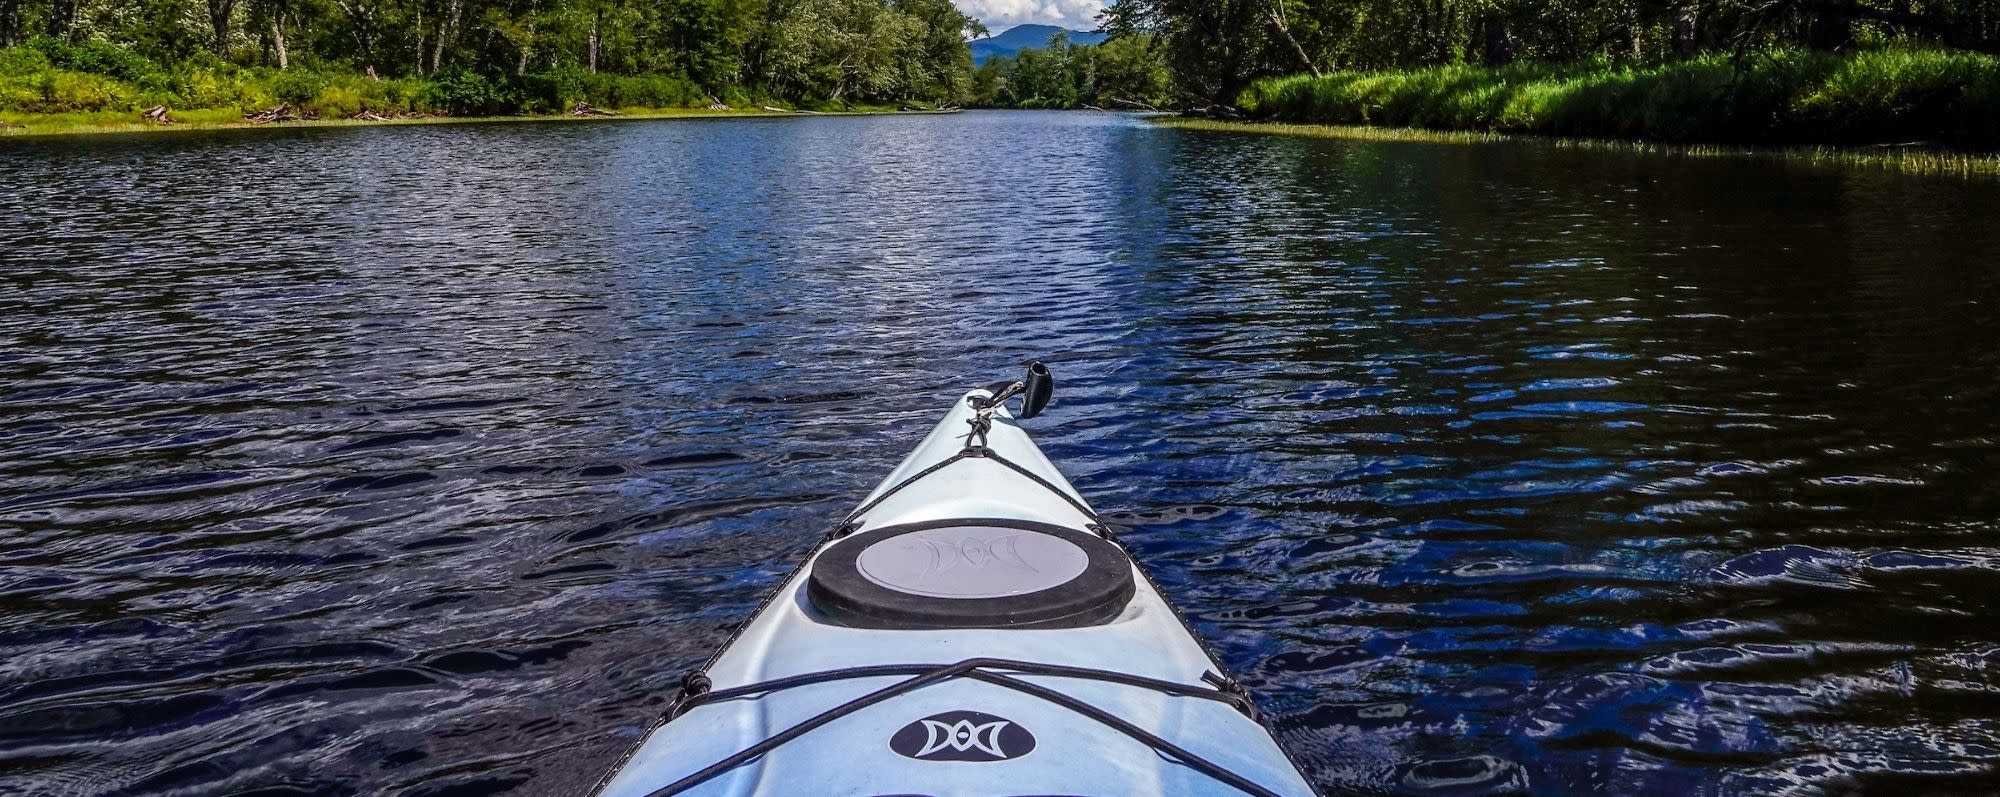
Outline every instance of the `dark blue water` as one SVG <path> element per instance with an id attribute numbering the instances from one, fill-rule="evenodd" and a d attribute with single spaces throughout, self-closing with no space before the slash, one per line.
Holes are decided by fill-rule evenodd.
<path id="1" fill-rule="evenodd" d="M 0 143 L 0 794 L 575 794 L 589 787 L 661 708 L 672 687 L 924 432 L 956 391 L 1049 359 L 1058 400 L 1033 430 L 1249 685 L 1313 778 L 1329 792 L 1383 794 L 1984 794 L 2000 790 L 2000 245 L 2000 184 L 1806 168 L 1756 160 L 1639 157 L 1538 147 L 1352 143 L 1178 132 L 1101 114 L 974 113 L 948 117 L 650 122 L 277 131 Z"/>

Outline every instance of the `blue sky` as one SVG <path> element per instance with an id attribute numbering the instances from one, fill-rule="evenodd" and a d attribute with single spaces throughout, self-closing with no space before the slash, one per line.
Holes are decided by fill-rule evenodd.
<path id="1" fill-rule="evenodd" d="M 1103 0 L 954 0 L 955 5 L 963 12 L 982 22 L 995 34 L 1015 25 L 1030 23 L 1050 24 L 1077 30 L 1090 30 L 1096 27 L 1095 15 L 1105 6 Z"/>

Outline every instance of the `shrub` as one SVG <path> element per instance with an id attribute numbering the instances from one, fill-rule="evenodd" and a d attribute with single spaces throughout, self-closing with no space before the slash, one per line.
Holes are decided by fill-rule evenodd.
<path id="1" fill-rule="evenodd" d="M 300 108 L 305 108 L 326 89 L 328 81 L 323 75 L 303 70 L 288 70 L 279 72 L 270 80 L 271 94 L 279 101 Z"/>
<path id="2" fill-rule="evenodd" d="M 522 106 L 522 96 L 517 88 L 464 68 L 453 67 L 438 71 L 431 78 L 422 101 L 427 107 L 455 115 L 503 114 L 517 112 Z"/>
<path id="3" fill-rule="evenodd" d="M 275 104 L 276 100 L 264 84 L 247 81 L 236 75 L 229 75 L 213 69 L 196 68 L 181 72 L 176 81 L 179 101 L 172 104 L 180 108 L 261 108 Z"/>
<path id="4" fill-rule="evenodd" d="M 54 66 L 40 50 L 28 47 L 0 48 L 0 76 L 31 76 L 50 71 Z"/>
<path id="5" fill-rule="evenodd" d="M 423 110 L 422 99 L 428 92 L 428 85 L 419 79 L 385 79 L 378 81 L 369 81 L 375 88 L 374 96 L 379 97 L 384 104 L 382 110 L 407 111 Z"/>
<path id="6" fill-rule="evenodd" d="M 691 80 L 679 75 L 652 74 L 617 78 L 614 82 L 617 96 L 606 101 L 614 107 L 633 107 L 666 108 L 687 107 L 706 104 L 707 97 Z"/>
<path id="7" fill-rule="evenodd" d="M 39 110 L 49 112 L 131 110 L 134 98 L 128 88 L 102 75 L 68 71 L 50 73 L 45 79 L 42 92 L 44 106 Z"/>
<path id="8" fill-rule="evenodd" d="M 39 52 L 49 63 L 56 68 L 105 76 L 127 81 L 135 81 L 163 71 L 149 59 L 106 42 L 94 41 L 73 44 L 48 36 L 37 36 L 26 42 L 26 48 Z"/>
<path id="9" fill-rule="evenodd" d="M 324 118 L 348 118 L 364 111 L 382 114 L 395 114 L 409 110 L 405 81 L 389 80 L 376 81 L 356 76 L 331 76 L 322 81 L 322 86 L 314 96 L 301 103 L 301 107 L 314 111 Z"/>
<path id="10" fill-rule="evenodd" d="M 730 85 L 723 90 L 719 100 L 723 103 L 733 107 L 748 107 L 767 103 L 761 101 L 750 93 L 745 87 Z"/>
<path id="11" fill-rule="evenodd" d="M 604 108 L 669 108 L 706 106 L 709 96 L 689 79 L 678 74 L 656 74 L 624 76 L 590 72 L 573 66 L 561 66 L 526 78 L 523 82 L 525 97 L 529 105 L 536 110 L 561 111 L 581 102 Z"/>
<path id="12" fill-rule="evenodd" d="M 0 74 L 0 110 L 11 110 L 35 107 L 41 102 L 43 95 L 37 80 L 20 76 Z"/>
<path id="13" fill-rule="evenodd" d="M 362 92 L 355 87 L 346 85 L 329 85 L 321 90 L 304 105 L 317 113 L 323 118 L 346 118 L 367 110 L 380 110 L 369 106 L 367 99 Z"/>
<path id="14" fill-rule="evenodd" d="M 586 95 L 583 82 L 588 75 L 585 71 L 571 67 L 557 67 L 548 71 L 524 76 L 519 80 L 524 104 L 530 110 L 540 112 L 559 112 L 584 99 Z"/>
<path id="15" fill-rule="evenodd" d="M 1846 61 L 1796 101 L 1795 109 L 1803 123 L 1839 132 L 1844 140 L 1877 142 L 1916 139 L 1938 139 L 1965 144 L 1983 137 L 1978 132 L 1999 108 L 1982 95 L 2000 76 L 2000 59 L 1972 53 L 1931 50 L 1882 50 L 1863 53 Z M 1984 137 L 1991 143 L 1991 124 L 1986 124 Z"/>

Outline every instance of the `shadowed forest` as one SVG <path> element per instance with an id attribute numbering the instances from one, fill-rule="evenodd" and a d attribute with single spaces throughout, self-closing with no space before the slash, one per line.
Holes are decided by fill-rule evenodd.
<path id="1" fill-rule="evenodd" d="M 1595 0 L 1554 4 L 1521 0 L 1117 0 L 1101 18 L 1110 40 L 1098 49 L 1053 47 L 1039 58 L 985 65 L 974 81 L 996 103 L 1058 108 L 1139 99 L 1222 117 L 1726 144 L 1910 144 L 1984 150 L 2000 147 L 2000 3 L 1971 0 Z M 1122 65 L 1104 52 L 1122 42 L 1143 42 L 1158 77 L 1105 97 L 1090 57 Z"/>
<path id="2" fill-rule="evenodd" d="M 1519 0 L 1116 0 L 1098 18 L 1107 42 L 1075 45 L 1065 39 L 973 67 L 966 42 L 989 31 L 945 0 L 0 0 L 0 125 L 139 120 L 214 122 L 568 113 L 587 115 L 636 110 L 762 111 L 927 110 L 962 106 L 1179 110 L 1219 117 L 1723 144 L 1907 145 L 1985 151 L 2000 145 L 2000 3 L 1948 0 L 1598 0 L 1553 5 Z"/>

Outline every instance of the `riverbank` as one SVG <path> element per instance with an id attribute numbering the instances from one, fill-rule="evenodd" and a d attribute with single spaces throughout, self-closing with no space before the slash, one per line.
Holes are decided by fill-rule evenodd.
<path id="1" fill-rule="evenodd" d="M 1260 80 L 1242 93 L 1237 104 L 1250 116 L 1282 122 L 1528 134 L 1578 139 L 1610 139 L 1680 145 L 1851 147 L 1894 145 L 1977 152 L 2000 151 L 2000 58 L 1973 52 L 1939 49 L 1878 49 L 1843 55 L 1801 50 L 1771 50 L 1742 55 L 1714 54 L 1661 63 L 1599 61 L 1559 64 L 1525 62 L 1494 68 L 1458 64 L 1422 69 L 1293 76 Z"/>
<path id="2" fill-rule="evenodd" d="M 243 66 L 208 55 L 163 63 L 102 41 L 70 43 L 39 37 L 22 46 L 0 48 L 0 136 L 31 136 L 276 126 L 317 126 L 573 120 L 588 118 L 647 118 L 898 112 L 901 108 L 928 109 L 938 104 L 849 96 L 846 101 L 779 97 L 727 83 L 708 88 L 679 73 L 610 74 L 569 66 L 505 75 L 449 66 L 426 74 L 387 77 L 334 70 Z"/>
<path id="3" fill-rule="evenodd" d="M 1151 121 L 1162 126 L 1195 131 L 1372 141 L 1466 144 L 1505 142 L 1534 142 L 1558 148 L 1643 153 L 1673 157 L 1773 159 L 1798 164 L 1878 169 L 1905 174 L 2000 178 L 2000 155 L 1955 152 L 1915 148 L 1854 149 L 1822 146 L 1767 148 L 1720 145 L 1694 145 L 1603 139 L 1589 139 L 1474 131 L 1445 131 L 1400 127 L 1232 121 L 1187 117 L 1160 117 Z"/>
<path id="4" fill-rule="evenodd" d="M 0 138 L 68 137 L 77 135 L 282 128 L 391 126 L 461 124 L 520 123 L 526 122 L 549 123 L 673 119 L 899 115 L 955 113 L 950 111 L 873 108 L 823 112 L 756 109 L 640 108 L 620 110 L 607 115 L 533 114 L 481 116 L 422 116 L 370 119 L 301 119 L 257 123 L 245 118 L 241 109 L 216 109 L 172 112 L 172 124 L 150 122 L 133 113 L 24 114 L 0 112 Z"/>

